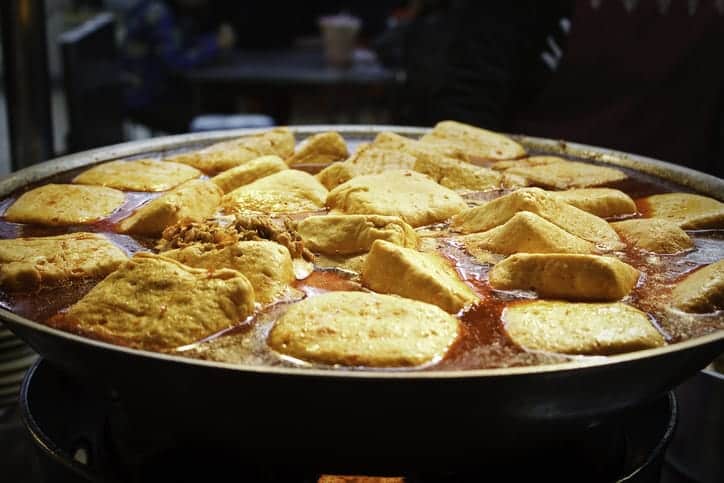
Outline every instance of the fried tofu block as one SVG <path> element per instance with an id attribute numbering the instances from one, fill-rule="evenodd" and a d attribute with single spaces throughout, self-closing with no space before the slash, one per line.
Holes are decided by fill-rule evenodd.
<path id="1" fill-rule="evenodd" d="M 356 255 L 332 255 L 320 254 L 315 257 L 314 263 L 317 267 L 328 268 L 335 268 L 359 274 L 362 270 L 362 268 L 367 257 L 367 253 Z"/>
<path id="2" fill-rule="evenodd" d="M 390 367 L 403 367 L 416 366 L 441 359 L 459 335 L 458 320 L 433 305 L 393 296 L 361 292 L 332 292 L 306 299 L 291 306 L 272 328 L 268 340 L 270 347 L 280 353 L 308 362 L 349 366 Z"/>
<path id="3" fill-rule="evenodd" d="M 200 221 L 214 213 L 218 206 L 222 195 L 221 191 L 213 182 L 206 180 L 191 180 L 179 186 L 142 206 L 131 215 L 120 222 L 118 228 L 119 232 L 147 236 L 160 236 L 166 227 L 184 220 Z"/>
<path id="4" fill-rule="evenodd" d="M 315 211 L 321 209 L 327 196 L 327 189 L 317 181 L 315 177 L 305 172 L 293 169 L 288 169 L 265 177 L 234 190 L 224 196 L 222 203 L 226 212 L 290 213 L 294 212 Z"/>
<path id="5" fill-rule="evenodd" d="M 468 251 L 478 259 L 481 250 L 497 253 L 510 254 L 522 252 L 529 253 L 562 253 L 589 254 L 595 252 L 595 245 L 564 230 L 556 225 L 533 213 L 523 211 L 516 214 L 504 224 L 484 232 L 466 235 L 461 238 Z M 487 258 L 484 253 L 482 258 Z"/>
<path id="6" fill-rule="evenodd" d="M 416 159 L 411 154 L 391 149 L 384 149 L 368 144 L 359 147 L 357 151 L 345 162 L 355 167 L 359 175 L 370 174 L 375 174 L 390 170 L 411 169 Z"/>
<path id="7" fill-rule="evenodd" d="M 492 170 L 452 158 L 436 154 L 419 153 L 413 169 L 429 176 L 441 185 L 454 190 L 485 190 L 498 188 L 502 180 L 502 175 Z"/>
<path id="8" fill-rule="evenodd" d="M 344 162 L 334 162 L 316 174 L 316 178 L 326 189 L 331 190 L 358 175 L 357 172 L 353 166 Z"/>
<path id="9" fill-rule="evenodd" d="M 550 193 L 556 198 L 580 209 L 602 218 L 607 218 L 633 214 L 637 211 L 635 203 L 628 195 L 619 190 L 608 188 L 582 188 Z"/>
<path id="10" fill-rule="evenodd" d="M 155 192 L 168 190 L 184 182 L 201 176 L 201 172 L 193 167 L 179 163 L 165 162 L 149 159 L 141 159 L 129 161 L 120 160 L 108 162 L 92 167 L 74 178 L 73 183 L 87 185 L 105 186 L 127 191 Z"/>
<path id="11" fill-rule="evenodd" d="M 539 297 L 583 301 L 617 301 L 628 295 L 637 283 L 639 272 L 633 267 L 615 258 L 595 255 L 555 253 L 542 254 L 521 253 L 510 256 L 494 266 L 489 273 L 489 280 L 492 287 L 501 290 L 534 290 Z"/>
<path id="12" fill-rule="evenodd" d="M 288 158 L 294 154 L 295 141 L 293 133 L 287 128 L 281 127 L 258 134 L 220 142 L 199 150 L 170 156 L 163 160 L 190 165 L 209 175 L 214 175 L 265 155 L 276 155 L 284 159 Z"/>
<path id="13" fill-rule="evenodd" d="M 464 307 L 477 302 L 478 298 L 466 284 L 459 279 L 455 271 L 446 261 L 436 254 L 418 252 L 417 250 L 402 247 L 382 240 L 374 242 L 363 266 L 361 276 L 363 284 L 377 292 L 394 294 L 436 305 L 448 312 L 455 313 Z"/>
<path id="14" fill-rule="evenodd" d="M 421 144 L 419 141 L 388 131 L 383 131 L 376 135 L 371 145 L 384 149 L 397 150 L 404 150 L 409 146 Z M 434 149 L 434 147 L 430 145 L 430 149 Z"/>
<path id="15" fill-rule="evenodd" d="M 549 193 L 537 188 L 523 188 L 479 206 L 465 210 L 453 217 L 451 227 L 464 233 L 471 233 L 485 231 L 505 223 L 520 211 L 526 211 L 534 213 L 558 226 L 569 233 L 607 249 L 616 249 L 622 246 L 618 236 L 605 220 L 570 205 L 553 197 Z"/>
<path id="16" fill-rule="evenodd" d="M 522 146 L 504 135 L 469 125 L 452 121 L 443 121 L 436 124 L 432 131 L 422 137 L 420 141 L 424 143 L 448 145 L 452 145 L 464 151 L 468 156 L 470 160 L 501 160 L 517 158 L 525 155 L 526 151 Z"/>
<path id="17" fill-rule="evenodd" d="M 373 214 L 398 216 L 413 227 L 421 226 L 443 221 L 467 207 L 466 203 L 457 193 L 436 183 L 425 175 L 412 171 L 390 171 L 381 174 L 358 176 L 330 191 L 326 201 L 327 206 L 335 213 L 358 214 Z"/>
<path id="18" fill-rule="evenodd" d="M 194 342 L 244 320 L 253 312 L 255 299 L 252 285 L 241 273 L 229 269 L 209 270 L 192 268 L 163 256 L 146 253 L 137 253 L 134 257 L 94 287 L 91 291 L 64 314 L 52 320 L 51 324 L 104 340 L 123 343 L 135 347 L 152 350 L 173 348 Z"/>
<path id="19" fill-rule="evenodd" d="M 654 253 L 667 254 L 675 253 L 693 248 L 694 244 L 691 238 L 677 224 L 662 218 L 647 218 L 643 219 L 632 219 L 610 224 L 624 240 L 634 246 Z"/>
<path id="20" fill-rule="evenodd" d="M 681 228 L 687 230 L 714 228 L 724 228 L 724 203 L 705 196 L 686 193 L 667 193 L 669 194 L 654 195 L 644 199 L 650 210 L 650 217 L 665 219 L 674 222 Z"/>
<path id="21" fill-rule="evenodd" d="M 241 186 L 246 185 L 266 176 L 288 169 L 286 163 L 279 157 L 275 155 L 269 155 L 254 159 L 244 164 L 222 172 L 211 179 L 224 193 L 228 193 Z"/>
<path id="22" fill-rule="evenodd" d="M 113 271 L 127 259 L 125 253 L 102 235 L 78 232 L 57 236 L 45 237 L 6 239 L 0 240 L 0 286 L 7 290 L 29 290 L 44 285 L 56 285 L 65 281 L 83 278 L 102 277 Z"/>
<path id="23" fill-rule="evenodd" d="M 422 153 L 430 155 L 437 155 L 455 159 L 466 162 L 470 162 L 470 158 L 466 152 L 459 147 L 451 144 L 443 143 L 426 143 L 393 133 L 388 131 L 385 131 L 378 134 L 372 142 L 372 146 L 382 149 L 401 151 L 411 155 L 417 158 Z"/>
<path id="24" fill-rule="evenodd" d="M 297 229 L 308 249 L 320 253 L 331 255 L 348 255 L 368 252 L 375 240 L 384 240 L 397 245 L 413 248 L 417 246 L 417 236 L 412 227 L 397 216 L 367 215 L 342 215 L 311 216 L 299 222 Z"/>
<path id="25" fill-rule="evenodd" d="M 305 164 L 314 163 L 325 164 L 346 159 L 349 155 L 346 143 L 342 136 L 336 132 L 325 132 L 311 136 L 302 143 L 294 155 L 287 159 L 288 166 L 293 166 L 297 164 Z"/>
<path id="26" fill-rule="evenodd" d="M 724 259 L 697 270 L 687 277 L 675 287 L 672 294 L 673 298 L 673 306 L 685 312 L 698 313 L 706 313 L 724 309 Z"/>
<path id="27" fill-rule="evenodd" d="M 635 308 L 619 302 L 611 303 L 578 303 L 539 300 L 514 303 L 505 308 L 502 317 L 506 332 L 515 343 L 526 349 L 569 354 L 594 355 L 606 355 L 659 347 L 665 345 L 665 340 L 648 319 L 647 315 Z"/>
<path id="28" fill-rule="evenodd" d="M 505 171 L 512 168 L 529 167 L 545 165 L 554 163 L 567 162 L 566 159 L 554 156 L 531 156 L 523 159 L 499 161 L 491 165 L 491 169 L 499 171 Z"/>
<path id="29" fill-rule="evenodd" d="M 416 161 L 415 157 L 407 153 L 400 151 L 376 148 L 372 145 L 366 145 L 360 147 L 354 155 L 342 163 L 334 163 L 318 173 L 316 178 L 329 190 L 357 176 L 376 174 L 391 170 L 412 169 Z"/>
<path id="30" fill-rule="evenodd" d="M 111 188 L 96 186 L 83 186 L 56 184 L 47 184 L 23 193 L 7 210 L 4 216 L 7 221 L 19 223 L 39 224 L 53 226 L 62 226 L 94 223 L 108 216 L 125 203 L 125 196 L 123 192 Z"/>
<path id="31" fill-rule="evenodd" d="M 195 244 L 182 249 L 172 250 L 162 253 L 166 257 L 171 258 L 191 267 L 213 270 L 223 268 L 233 269 L 243 274 L 252 284 L 257 302 L 264 304 L 274 301 L 295 279 L 291 256 L 288 250 L 282 245 L 269 241 L 241 241 L 230 245 L 210 249 L 202 244 Z"/>
<path id="32" fill-rule="evenodd" d="M 467 162 L 467 157 L 456 149 L 445 149 L 445 145 L 425 143 L 400 136 L 390 132 L 381 132 L 373 141 L 372 146 L 406 153 L 416 158 L 413 169 L 429 176 L 443 186 L 458 190 L 482 190 L 500 187 L 502 180 L 502 175 L 489 169 L 480 167 Z"/>
<path id="33" fill-rule="evenodd" d="M 572 188 L 581 188 L 598 186 L 623 180 L 627 178 L 626 174 L 619 170 L 614 168 L 593 165 L 580 162 L 566 161 L 534 166 L 509 168 L 506 172 L 524 177 L 532 185 L 562 190 Z"/>
<path id="34" fill-rule="evenodd" d="M 521 176 L 516 175 L 505 172 L 503 172 L 501 178 L 501 187 L 509 189 L 516 189 L 529 186 L 529 183 L 527 179 Z"/>

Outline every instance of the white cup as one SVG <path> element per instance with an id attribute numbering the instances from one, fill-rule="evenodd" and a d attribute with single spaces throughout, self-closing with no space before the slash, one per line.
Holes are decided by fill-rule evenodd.
<path id="1" fill-rule="evenodd" d="M 361 26 L 361 22 L 359 18 L 348 15 L 341 14 L 320 17 L 318 21 L 323 40 L 325 56 L 328 63 L 333 66 L 342 67 L 349 66 L 352 62 L 358 33 Z"/>

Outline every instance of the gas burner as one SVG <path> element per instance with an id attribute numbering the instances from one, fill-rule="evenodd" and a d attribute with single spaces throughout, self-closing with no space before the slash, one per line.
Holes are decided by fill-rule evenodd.
<path id="1" fill-rule="evenodd" d="M 28 372 L 22 388 L 21 403 L 25 426 L 36 445 L 46 482 L 128 481 L 138 483 L 157 481 L 210 481 L 226 479 L 232 474 L 237 481 L 270 482 L 377 483 L 476 482 L 502 474 L 512 480 L 533 476 L 538 480 L 658 482 L 665 449 L 672 436 L 676 419 L 676 403 L 672 393 L 653 401 L 621 413 L 587 429 L 573 433 L 563 430 L 544 441 L 521 440 L 517 449 L 496 451 L 488 445 L 481 449 L 455 440 L 444 441 L 423 454 L 378 454 L 374 450 L 358 452 L 355 460 L 330 450 L 321 455 L 301 444 L 293 445 L 280 438 L 278 448 L 253 448 L 254 435 L 239 427 L 239 444 L 216 440 L 212 433 L 202 441 L 183 441 L 165 440 L 152 428 L 131 428 L 125 419 L 117 396 L 68 374 L 58 367 L 41 359 Z M 355 439 L 351 433 L 348 441 L 333 442 L 341 448 Z M 375 475 L 375 479 L 339 475 Z M 388 436 L 379 434 L 381 441 Z"/>

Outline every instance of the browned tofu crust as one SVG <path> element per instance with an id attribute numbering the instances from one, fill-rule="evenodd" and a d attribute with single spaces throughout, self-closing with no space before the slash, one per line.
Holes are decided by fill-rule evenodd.
<path id="1" fill-rule="evenodd" d="M 346 143 L 342 136 L 339 133 L 331 131 L 317 134 L 311 136 L 304 141 L 293 155 L 287 159 L 287 163 L 291 166 L 299 164 L 325 164 L 346 159 L 349 155 Z"/>
<path id="2" fill-rule="evenodd" d="M 466 203 L 457 193 L 436 183 L 425 175 L 412 171 L 403 171 L 397 170 L 374 175 L 358 176 L 330 191 L 325 204 L 335 213 L 358 214 L 373 214 L 398 216 L 413 227 L 417 227 L 443 221 L 467 207 Z"/>
<path id="3" fill-rule="evenodd" d="M 46 184 L 22 194 L 8 209 L 5 214 L 5 219 L 12 222 L 56 226 L 80 225 L 90 224 L 106 218 L 125 203 L 125 196 L 123 192 L 108 187 L 55 184 Z"/>
<path id="4" fill-rule="evenodd" d="M 675 287 L 672 294 L 674 307 L 686 312 L 697 313 L 707 313 L 724 309 L 724 259 L 697 270 L 688 276 Z"/>
<path id="5" fill-rule="evenodd" d="M 694 247 L 694 243 L 687 233 L 674 222 L 661 218 L 639 218 L 612 223 L 611 225 L 619 234 L 625 240 L 633 246 L 655 253 L 670 254 L 688 250 Z"/>
<path id="6" fill-rule="evenodd" d="M 179 186 L 142 206 L 129 216 L 121 221 L 118 226 L 119 232 L 147 236 L 160 236 L 164 229 L 183 220 L 200 221 L 214 213 L 220 203 L 222 194 L 221 189 L 211 181 L 198 179 L 186 182 Z"/>
<path id="7" fill-rule="evenodd" d="M 456 339 L 459 332 L 459 321 L 434 305 L 393 296 L 361 292 L 333 292 L 307 299 L 291 306 L 277 322 L 269 335 L 268 343 L 276 351 L 303 361 L 350 366 L 393 367 L 405 367 L 416 366 L 440 359 Z"/>
<path id="8" fill-rule="evenodd" d="M 541 298 L 548 298 L 578 301 L 617 301 L 627 296 L 634 287 L 639 277 L 639 272 L 631 266 L 613 257 L 590 255 L 553 253 L 541 254 L 518 253 L 495 265 L 488 275 L 491 287 L 502 290 L 514 290 L 518 289 L 535 291 Z"/>
<path id="9" fill-rule="evenodd" d="M 44 286 L 55 285 L 82 278 L 102 277 L 113 271 L 127 259 L 125 253 L 101 234 L 79 232 L 57 236 L 8 239 L 0 240 L 0 286 L 8 290 L 28 290 Z"/>
<path id="10" fill-rule="evenodd" d="M 190 165 L 209 175 L 213 175 L 240 165 L 264 155 L 276 155 L 284 159 L 293 155 L 295 144 L 294 134 L 287 128 L 280 127 L 254 135 L 234 139 L 217 143 L 196 151 L 186 152 L 164 158 L 163 160 Z"/>
<path id="11" fill-rule="evenodd" d="M 540 351 L 587 355 L 608 355 L 664 346 L 665 340 L 652 324 L 646 314 L 631 306 L 619 302 L 613 303 L 577 303 L 542 300 L 518 302 L 508 306 L 503 313 L 503 320 L 506 331 L 513 341 L 526 349 Z"/>
<path id="12" fill-rule="evenodd" d="M 146 349 L 168 349 L 191 343 L 242 321 L 253 312 L 255 299 L 253 287 L 247 278 L 235 270 L 225 269 L 213 270 L 191 268 L 167 257 L 146 253 L 139 253 L 97 285 L 84 297 L 64 314 L 60 314 L 51 321 L 52 325 L 104 340 L 123 343 L 135 347 Z"/>
<path id="13" fill-rule="evenodd" d="M 186 181 L 197 178 L 201 175 L 200 171 L 190 166 L 178 163 L 166 162 L 150 159 L 141 159 L 129 161 L 122 160 L 105 163 L 92 167 L 74 178 L 73 183 L 89 185 L 105 186 L 127 191 L 155 192 L 168 190 Z"/>

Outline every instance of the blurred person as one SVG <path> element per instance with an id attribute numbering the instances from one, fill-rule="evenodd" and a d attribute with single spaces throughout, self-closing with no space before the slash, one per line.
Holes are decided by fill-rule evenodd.
<path id="1" fill-rule="evenodd" d="M 193 113 L 190 86 L 184 82 L 180 73 L 212 61 L 234 46 L 236 36 L 233 28 L 226 23 L 212 30 L 208 20 L 212 9 L 210 2 L 203 0 L 179 0 L 173 1 L 141 0 L 127 3 L 124 11 L 121 50 L 122 67 L 124 74 L 125 102 L 131 118 L 154 129 L 175 133 L 187 132 Z M 119 0 L 111 1 L 118 7 Z"/>
<path id="2" fill-rule="evenodd" d="M 403 122 L 430 125 L 442 119 L 455 119 L 488 128 L 586 143 L 654 157 L 723 177 L 724 163 L 724 63 L 718 60 L 724 40 L 724 1 L 612 0 L 485 2 L 453 1 L 443 2 L 447 9 L 443 21 L 427 29 L 427 49 L 406 48 L 407 64 L 415 67 L 408 71 L 410 97 L 400 111 L 408 116 Z M 424 59 L 425 50 L 433 53 Z"/>
<path id="3" fill-rule="evenodd" d="M 567 51 L 555 76 L 535 100 L 516 114 L 508 128 L 515 131 L 597 145 L 660 159 L 724 177 L 724 64 L 721 60 L 724 43 L 724 0 L 663 0 L 613 1 L 589 0 L 576 2 Z"/>
<path id="4" fill-rule="evenodd" d="M 548 47 L 547 39 L 560 35 L 560 20 L 568 15 L 571 2 L 554 0 L 543 2 L 528 0 L 518 0 L 514 2 L 481 2 L 458 0 L 416 0 L 409 3 L 407 18 L 397 30 L 403 31 L 397 35 L 387 34 L 392 44 L 376 46 L 382 50 L 381 59 L 389 58 L 384 52 L 393 52 L 400 46 L 400 63 L 407 73 L 407 81 L 402 96 L 399 122 L 406 124 L 431 125 L 442 119 L 453 119 L 493 129 L 502 129 L 510 122 L 510 116 L 544 87 L 553 71 L 540 56 Z"/>

